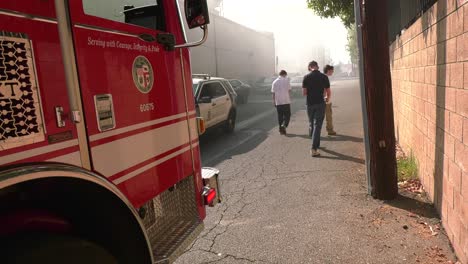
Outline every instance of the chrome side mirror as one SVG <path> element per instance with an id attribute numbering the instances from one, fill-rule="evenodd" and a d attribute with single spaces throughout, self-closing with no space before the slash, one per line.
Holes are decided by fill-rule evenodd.
<path id="1" fill-rule="evenodd" d="M 185 14 L 187 23 L 189 28 L 191 29 L 197 27 L 201 27 L 206 25 L 209 24 L 209 13 L 207 4 L 206 0 L 185 0 L 184 4 L 185 8 Z"/>
<path id="2" fill-rule="evenodd" d="M 188 43 L 174 46 L 176 48 L 186 48 L 198 46 L 203 44 L 207 40 L 208 36 L 208 25 L 210 21 L 209 18 L 209 13 L 207 4 L 206 0 L 185 0 L 184 4 L 186 20 L 189 28 L 190 29 L 197 27 L 203 28 L 203 35 L 202 39 L 196 42 Z"/>

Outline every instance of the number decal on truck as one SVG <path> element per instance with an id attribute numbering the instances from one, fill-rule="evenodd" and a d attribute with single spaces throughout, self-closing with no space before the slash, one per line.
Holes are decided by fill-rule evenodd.
<path id="1" fill-rule="evenodd" d="M 140 111 L 143 112 L 153 111 L 155 108 L 154 103 L 149 103 L 145 104 L 141 104 L 140 107 Z"/>

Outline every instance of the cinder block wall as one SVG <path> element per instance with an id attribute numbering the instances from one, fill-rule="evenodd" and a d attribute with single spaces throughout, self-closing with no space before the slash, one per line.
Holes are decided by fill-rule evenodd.
<path id="1" fill-rule="evenodd" d="M 419 163 L 419 174 L 424 186 L 439 212 L 444 226 L 459 258 L 464 263 L 468 263 L 468 4 L 468 0 L 440 0 L 390 45 L 390 49 L 396 133 L 397 139 L 407 154 L 413 152 Z"/>

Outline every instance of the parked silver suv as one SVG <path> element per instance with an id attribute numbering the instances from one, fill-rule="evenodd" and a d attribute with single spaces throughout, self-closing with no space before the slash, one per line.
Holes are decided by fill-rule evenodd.
<path id="1" fill-rule="evenodd" d="M 197 117 L 202 117 L 205 121 L 206 130 L 207 129 L 221 126 L 228 134 L 234 131 L 236 118 L 236 99 L 237 95 L 228 80 L 221 78 L 216 78 L 201 74 L 194 74 L 192 77 L 197 113 Z"/>

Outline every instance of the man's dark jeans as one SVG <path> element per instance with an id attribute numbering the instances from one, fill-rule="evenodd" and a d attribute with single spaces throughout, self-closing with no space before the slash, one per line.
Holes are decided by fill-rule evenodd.
<path id="1" fill-rule="evenodd" d="M 283 127 L 287 128 L 289 124 L 291 115 L 291 111 L 290 104 L 286 104 L 284 105 L 280 105 L 276 106 L 278 115 L 278 122 L 281 129 L 282 125 Z"/>
<path id="2" fill-rule="evenodd" d="M 322 126 L 324 120 L 325 112 L 325 102 L 320 104 L 308 105 L 307 108 L 308 115 L 309 119 L 309 123 L 312 134 L 312 149 L 317 150 L 320 146 L 320 138 Z"/>

